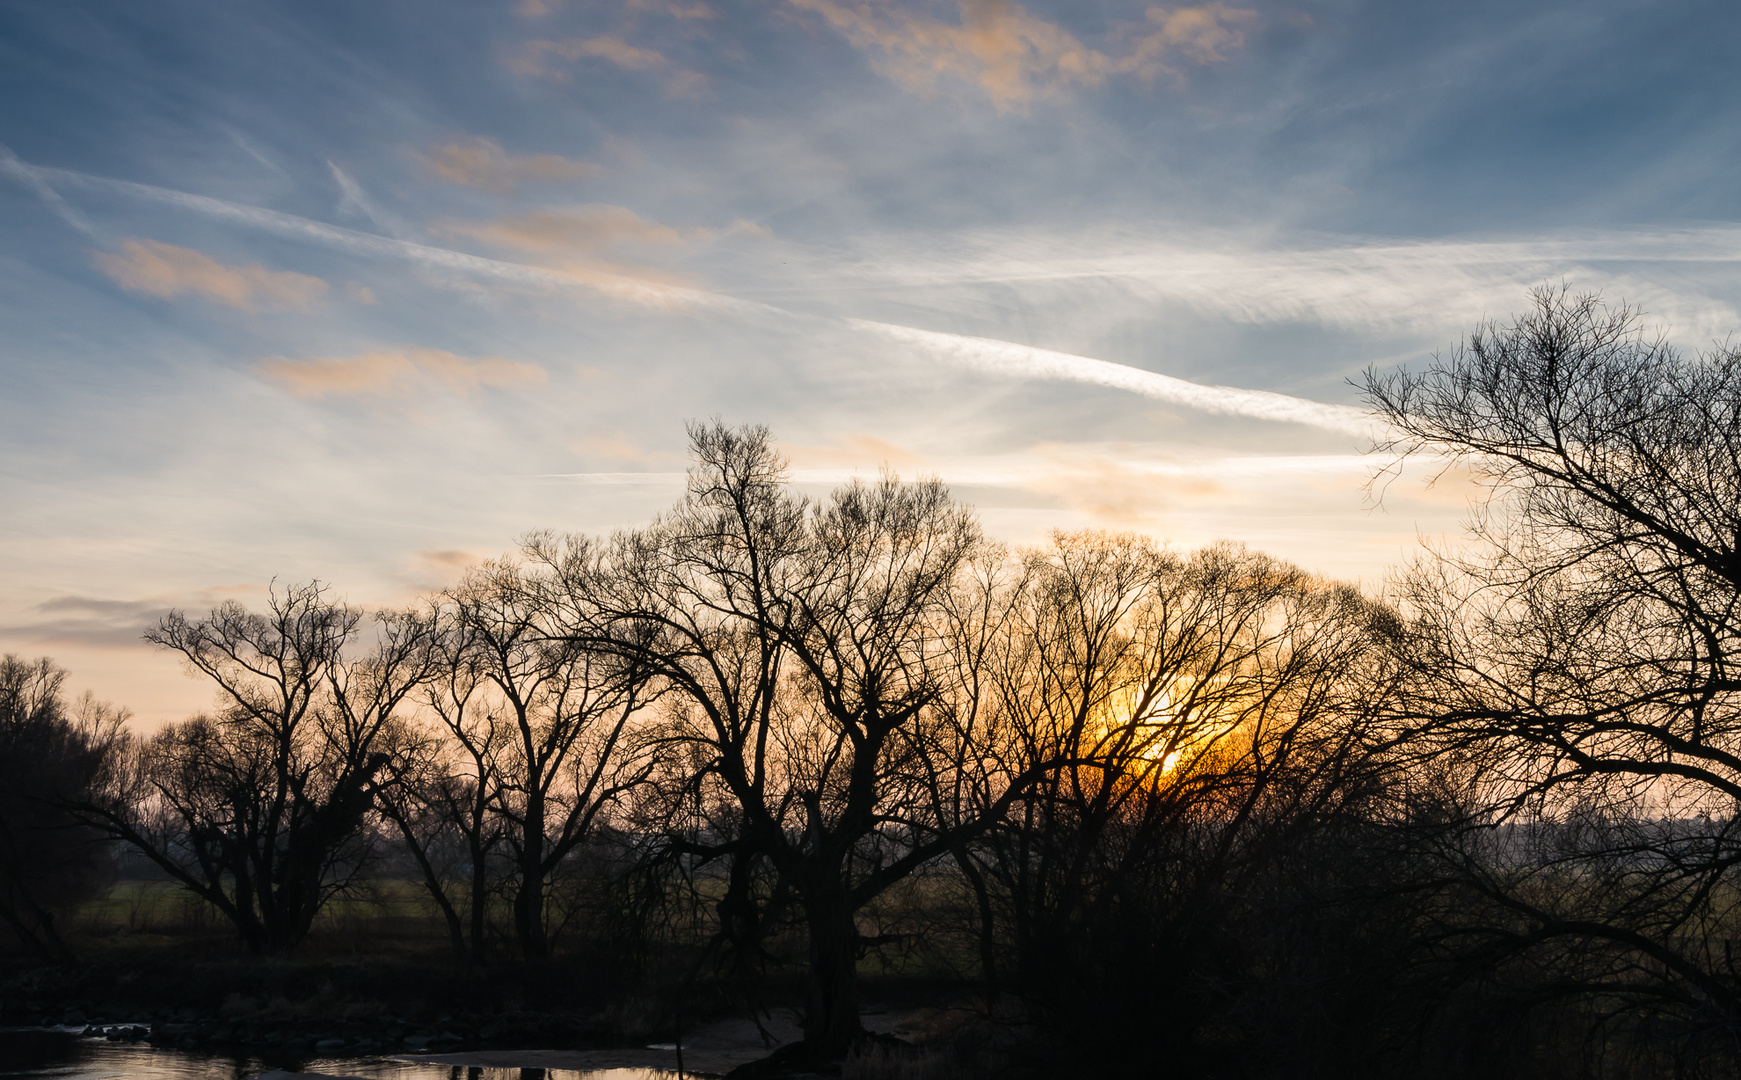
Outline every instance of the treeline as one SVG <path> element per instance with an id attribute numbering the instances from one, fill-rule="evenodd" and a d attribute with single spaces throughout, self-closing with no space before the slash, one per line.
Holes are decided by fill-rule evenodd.
<path id="1" fill-rule="evenodd" d="M 859 970 L 872 955 L 916 957 L 973 985 L 988 1017 L 1029 1025 L 1025 1064 L 1051 1071 L 1124 1069 L 1192 1075 L 1447 1074 L 1731 1075 L 1741 1059 L 1741 974 L 1735 967 L 1741 780 L 1735 621 L 1741 610 L 1741 351 L 1686 358 L 1644 334 L 1633 311 L 1546 290 L 1522 319 L 1485 328 L 1423 372 L 1365 377 L 1385 452 L 1471 469 L 1490 484 L 1470 548 L 1422 557 L 1377 598 L 1230 544 L 1182 554 L 1131 535 L 1061 534 L 1035 550 L 998 545 L 937 480 L 854 482 L 817 501 L 793 493 L 765 429 L 695 426 L 687 494 L 654 523 L 605 538 L 539 535 L 412 610 L 359 612 L 316 583 L 274 589 L 263 612 L 228 603 L 199 618 L 174 613 L 146 634 L 218 689 L 215 711 L 136 739 L 112 708 L 64 704 L 58 668 L 6 659 L 0 685 L 0 913 L 20 940 L 49 958 L 69 957 L 53 916 L 74 906 L 117 840 L 222 914 L 254 953 L 294 952 L 327 902 L 365 882 L 391 848 L 422 882 L 459 963 L 544 959 L 577 920 L 631 965 L 680 956 L 684 986 L 699 978 L 757 1008 L 782 970 L 804 972 L 805 1060 L 837 1059 L 860 1039 Z"/>

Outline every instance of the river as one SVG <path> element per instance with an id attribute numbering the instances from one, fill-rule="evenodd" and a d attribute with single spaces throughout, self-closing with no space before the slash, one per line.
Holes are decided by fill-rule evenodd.
<path id="1" fill-rule="evenodd" d="M 374 1080 L 676 1080 L 676 1073 L 652 1069 L 609 1069 L 585 1071 L 536 1068 L 489 1068 L 401 1061 L 389 1057 L 317 1058 L 291 1063 L 175 1049 L 81 1037 L 79 1029 L 0 1029 L 0 1078 L 37 1077 L 71 1080 L 259 1080 L 291 1066 L 303 1072 Z"/>

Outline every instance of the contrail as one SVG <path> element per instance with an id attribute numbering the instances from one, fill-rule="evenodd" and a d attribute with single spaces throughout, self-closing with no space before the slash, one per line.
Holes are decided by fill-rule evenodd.
<path id="1" fill-rule="evenodd" d="M 584 285 L 620 298 L 655 306 L 686 305 L 785 319 L 800 317 L 786 309 L 704 290 L 649 281 L 593 270 L 561 272 L 378 235 L 271 210 L 166 188 L 25 163 L 0 145 L 0 172 L 25 182 L 67 222 L 89 235 L 92 231 L 55 190 L 56 183 L 120 192 L 362 255 L 406 261 L 437 269 L 539 287 Z M 997 340 L 939 332 L 849 317 L 845 325 L 913 346 L 960 367 L 1010 378 L 1072 381 L 1108 387 L 1219 414 L 1301 424 L 1370 436 L 1375 421 L 1359 410 L 1263 391 L 1199 384 L 1116 363 Z"/>
<path id="2" fill-rule="evenodd" d="M 94 229 L 66 203 L 65 199 L 40 175 L 40 170 L 21 161 L 9 147 L 0 143 L 0 173 L 17 179 L 32 189 L 53 212 L 74 229 L 87 235 L 93 235 Z"/>
<path id="3" fill-rule="evenodd" d="M 1125 365 L 998 340 L 931 331 L 860 319 L 847 319 L 847 324 L 918 348 L 956 366 L 1008 377 L 1068 381 L 1106 386 L 1213 413 L 1299 423 L 1341 432 L 1371 436 L 1375 421 L 1361 410 L 1270 392 L 1195 383 Z"/>

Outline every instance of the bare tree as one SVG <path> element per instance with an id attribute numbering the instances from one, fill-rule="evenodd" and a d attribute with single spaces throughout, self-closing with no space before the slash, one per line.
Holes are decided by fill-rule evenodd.
<path id="1" fill-rule="evenodd" d="M 485 860 L 496 842 L 507 848 L 514 869 L 513 914 L 516 939 L 525 958 L 547 956 L 552 941 L 547 900 L 564 867 L 624 797 L 648 779 L 657 758 L 630 737 L 631 720 L 648 704 L 647 676 L 635 660 L 580 645 L 556 619 L 560 612 L 520 565 L 505 561 L 482 566 L 450 593 L 450 647 L 440 681 L 432 685 L 427 703 L 459 751 L 459 770 L 432 790 L 442 815 L 457 828 L 471 848 L 473 943 L 481 942 Z"/>
<path id="2" fill-rule="evenodd" d="M 1735 867 L 1741 863 L 1741 621 L 1741 351 L 1725 346 L 1691 358 L 1644 332 L 1637 311 L 1545 287 L 1534 294 L 1534 309 L 1508 324 L 1488 323 L 1422 372 L 1366 373 L 1365 394 L 1394 433 L 1376 448 L 1385 453 L 1441 455 L 1485 480 L 1490 494 L 1470 525 L 1475 544 L 1464 554 L 1426 556 L 1398 589 L 1411 617 L 1415 691 L 1397 717 L 1403 732 L 1431 751 L 1456 754 L 1479 769 L 1492 823 L 1504 823 L 1486 857 L 1465 859 L 1470 880 L 1500 913 L 1486 929 L 1496 954 L 1579 963 L 1561 972 L 1566 993 L 1610 993 L 1672 1011 L 1702 1012 L 1732 1038 L 1741 1028 L 1741 977 L 1727 943 L 1738 911 Z"/>
<path id="3" fill-rule="evenodd" d="M 412 719 L 392 729 L 390 782 L 379 786 L 378 808 L 398 831 L 446 925 L 455 958 L 476 964 L 486 959 L 489 903 L 495 882 L 488 867 L 503 840 L 502 824 L 495 810 L 499 772 L 495 761 L 504 732 L 483 704 L 486 696 L 478 691 L 483 678 L 475 663 L 464 659 L 464 637 L 447 624 L 439 640 L 440 657 L 422 694 L 422 702 L 435 721 Z"/>
<path id="4" fill-rule="evenodd" d="M 764 428 L 692 427 L 694 456 L 687 497 L 656 524 L 609 541 L 535 539 L 527 554 L 553 571 L 577 643 L 614 652 L 654 673 L 675 697 L 664 736 L 677 758 L 694 763 L 697 813 L 719 806 L 729 812 L 691 834 L 690 852 L 734 859 L 746 871 L 764 859 L 794 896 L 808 932 L 809 985 L 803 1054 L 839 1055 L 861 1034 L 855 966 L 864 943 L 856 918 L 869 900 L 989 826 L 1013 796 L 992 800 L 970 819 L 941 820 L 924 792 L 951 763 L 933 734 L 966 712 L 943 701 L 968 684 L 958 677 L 941 628 L 982 542 L 976 520 L 937 481 L 852 483 L 818 504 L 792 494 Z"/>
<path id="5" fill-rule="evenodd" d="M 981 901 L 986 953 L 995 939 L 1012 955 L 1014 979 L 1025 996 L 1053 1017 L 1060 1035 L 1096 1033 L 1147 1014 L 1182 1061 L 1192 1048 L 1214 965 L 1234 966 L 1219 930 L 1233 923 L 1251 885 L 1279 856 L 1376 790 L 1385 764 L 1371 749 L 1375 700 L 1384 693 L 1387 613 L 1348 587 L 1320 581 L 1287 564 L 1223 543 L 1185 557 L 1133 536 L 1062 535 L 1027 556 L 1026 586 L 994 662 L 996 728 L 982 744 L 1008 777 L 1030 772 L 1036 763 L 1057 763 L 1021 792 L 1006 820 L 970 852 L 987 895 Z M 1230 995 L 1224 979 L 1213 1006 L 1225 1008 Z"/>
<path id="6" fill-rule="evenodd" d="M 220 910 L 255 952 L 289 952 L 301 942 L 326 899 L 349 885 L 357 865 L 344 857 L 372 808 L 375 784 L 388 760 L 383 739 L 404 700 L 429 674 L 431 623 L 417 613 L 380 613 L 374 644 L 362 657 L 352 657 L 364 616 L 361 612 L 326 598 L 323 585 L 313 583 L 272 590 L 265 614 L 228 601 L 198 621 L 174 611 L 145 637 L 182 655 L 191 671 L 212 680 L 219 692 L 219 712 L 170 725 L 139 748 L 130 786 L 110 802 L 87 804 L 86 817 L 133 846 L 186 888 Z"/>
<path id="7" fill-rule="evenodd" d="M 69 708 L 62 692 L 67 672 L 45 657 L 30 663 L 10 654 L 0 657 L 0 918 L 26 948 L 49 960 L 70 960 L 73 953 L 57 926 L 57 918 L 104 884 L 110 856 L 100 835 L 82 826 L 66 806 L 90 801 L 104 786 L 108 772 L 124 751 L 126 711 L 94 701 L 88 693 Z"/>

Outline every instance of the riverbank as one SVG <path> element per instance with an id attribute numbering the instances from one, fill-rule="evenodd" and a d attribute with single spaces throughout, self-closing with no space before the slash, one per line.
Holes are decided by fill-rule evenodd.
<path id="1" fill-rule="evenodd" d="M 0 977 L 0 1027 L 76 1027 L 120 1041 L 285 1059 L 338 1051 L 355 1054 L 473 1050 L 520 1046 L 568 1048 L 646 1041 L 660 1034 L 659 1007 L 631 996 L 613 1000 L 582 971 L 560 965 L 480 970 L 401 964 L 262 961 L 198 962 L 159 956 L 153 962 L 28 969 Z"/>
<path id="2" fill-rule="evenodd" d="M 662 1080 L 675 1076 L 723 1077 L 799 1040 L 802 1034 L 792 1015 L 776 1015 L 759 1024 L 744 1018 L 717 1019 L 684 1034 L 681 1051 L 675 1042 L 623 1047 L 554 1049 L 509 1048 L 452 1052 L 380 1052 L 378 1040 L 327 1040 L 294 1054 L 257 1054 L 235 1045 L 202 1045 L 181 1039 L 183 1024 L 121 1024 L 29 1029 L 0 1027 L 0 1077 L 22 1064 L 25 1075 L 37 1075 L 44 1067 L 76 1080 L 85 1076 L 174 1077 L 183 1080 L 196 1076 L 256 1077 L 260 1080 L 309 1080 L 334 1077 L 367 1080 L 442 1080 L 463 1070 L 471 1077 L 488 1077 L 497 1071 L 514 1076 L 578 1073 L 596 1080 Z M 864 1026 L 878 1038 L 847 1062 L 804 1069 L 802 1075 L 839 1075 L 861 1080 L 882 1080 L 921 1074 L 941 1080 L 978 1073 L 938 1066 L 955 1064 L 936 1038 L 939 1023 L 958 1025 L 961 1015 L 929 1008 L 900 1011 L 872 1007 L 863 1016 Z"/>
<path id="3" fill-rule="evenodd" d="M 473 968 L 451 963 L 374 959 L 189 958 L 163 951 L 78 965 L 0 968 L 0 1028 L 54 1028 L 91 1040 L 246 1061 L 283 1070 L 302 1070 L 311 1062 L 338 1059 L 389 1059 L 454 1067 L 593 1071 L 614 1069 L 677 1070 L 677 1041 L 682 1040 L 684 1072 L 722 1075 L 799 1038 L 795 1007 L 802 986 L 771 983 L 760 1025 L 744 1017 L 743 1005 L 719 986 L 695 985 L 685 996 L 680 1018 L 669 980 L 663 996 L 615 982 L 594 966 L 567 960 Z M 866 976 L 864 1024 L 870 1031 L 907 1038 L 912 1017 L 957 1000 L 963 988 L 949 980 Z"/>

